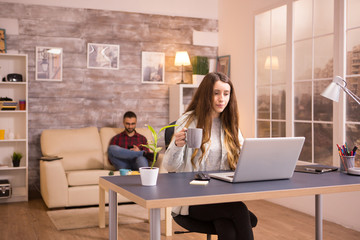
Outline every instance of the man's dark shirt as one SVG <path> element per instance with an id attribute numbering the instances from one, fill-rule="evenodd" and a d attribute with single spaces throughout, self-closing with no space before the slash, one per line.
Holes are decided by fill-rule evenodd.
<path id="1" fill-rule="evenodd" d="M 144 156 L 150 161 L 152 162 L 153 158 L 153 154 L 149 152 L 149 149 L 145 147 L 141 146 L 142 144 L 146 145 L 147 143 L 147 138 L 140 134 L 135 131 L 135 134 L 131 137 L 126 134 L 125 130 L 119 134 L 115 135 L 111 140 L 109 145 L 117 145 L 123 148 L 133 148 L 133 145 L 135 145 L 145 152 Z"/>

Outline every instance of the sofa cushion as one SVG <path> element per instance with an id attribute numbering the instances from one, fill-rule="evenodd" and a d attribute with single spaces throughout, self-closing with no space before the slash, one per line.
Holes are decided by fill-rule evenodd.
<path id="1" fill-rule="evenodd" d="M 66 172 L 66 176 L 68 181 L 68 185 L 71 187 L 75 186 L 96 185 L 98 185 L 99 181 L 99 177 L 104 176 L 108 176 L 109 172 L 109 170 L 82 170 L 78 171 L 68 171 Z M 119 175 L 119 171 L 115 171 L 114 173 L 115 175 Z"/>
<path id="2" fill-rule="evenodd" d="M 125 128 L 116 128 L 104 127 L 100 129 L 100 134 L 101 142 L 103 147 L 102 152 L 103 150 L 104 168 L 107 169 L 111 169 L 113 170 L 114 168 L 110 163 L 108 159 L 108 147 L 111 140 L 115 135 L 120 133 L 125 130 L 123 129 Z M 147 141 L 152 140 L 152 135 L 151 131 L 147 128 L 136 128 L 136 131 L 140 134 L 146 137 Z"/>
<path id="3" fill-rule="evenodd" d="M 102 147 L 98 130 L 96 127 L 86 127 L 88 128 L 72 129 L 48 129 L 43 131 L 41 135 L 41 148 L 43 156 L 52 156 L 54 155 L 63 157 L 62 162 L 65 171 L 72 170 L 100 169 L 104 168 L 102 153 Z"/>

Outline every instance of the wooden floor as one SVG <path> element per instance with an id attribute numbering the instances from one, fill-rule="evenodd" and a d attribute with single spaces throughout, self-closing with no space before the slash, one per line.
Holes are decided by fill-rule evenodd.
<path id="1" fill-rule="evenodd" d="M 95 228 L 61 231 L 56 230 L 46 213 L 47 208 L 37 193 L 30 198 L 29 202 L 5 204 L 0 204 L 0 239 L 5 240 L 54 240 L 102 239 L 108 239 L 108 228 L 103 229 Z M 255 239 L 260 240 L 298 240 L 315 239 L 314 218 L 308 215 L 294 211 L 263 200 L 246 202 L 248 206 L 257 216 L 259 220 L 258 225 L 254 230 Z M 360 232 L 355 231 L 348 229 L 336 224 L 324 221 L 324 240 L 360 240 Z M 148 231 L 149 227 L 149 223 L 138 223 L 140 224 L 119 225 L 119 240 L 138 240 L 149 239 L 149 235 Z M 205 234 L 189 233 L 166 237 L 162 235 L 161 239 L 177 240 L 181 239 L 186 240 L 197 240 L 206 239 Z M 183 230 L 175 223 L 173 223 L 174 230 Z M 162 232 L 164 235 L 164 222 L 162 222 Z M 215 235 L 211 239 L 218 239 Z"/>

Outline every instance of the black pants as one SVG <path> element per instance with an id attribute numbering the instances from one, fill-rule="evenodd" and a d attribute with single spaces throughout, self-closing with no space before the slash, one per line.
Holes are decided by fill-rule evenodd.
<path id="1" fill-rule="evenodd" d="M 214 204 L 191 206 L 189 208 L 189 217 L 197 220 L 206 221 L 211 221 L 214 225 L 218 236 L 218 240 L 254 240 L 252 229 L 252 227 L 255 227 L 257 223 L 257 219 L 255 215 L 249 211 L 246 205 L 242 202 L 232 202 L 230 203 L 226 203 Z"/>

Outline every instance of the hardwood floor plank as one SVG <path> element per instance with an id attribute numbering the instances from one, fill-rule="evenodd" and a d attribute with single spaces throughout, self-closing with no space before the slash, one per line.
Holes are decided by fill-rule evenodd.
<path id="1" fill-rule="evenodd" d="M 47 240 L 51 239 L 62 240 L 107 240 L 109 235 L 108 227 L 101 229 L 96 227 L 92 228 L 58 231 L 49 218 L 46 212 L 48 210 L 44 203 L 40 197 L 30 198 L 29 202 L 4 204 L 0 204 L 0 231 L 2 240 Z M 255 239 L 278 240 L 311 240 L 315 239 L 315 222 L 314 217 L 291 209 L 286 208 L 270 202 L 261 200 L 245 202 L 249 209 L 256 214 L 259 220 L 257 226 L 254 230 Z M 331 222 L 324 221 L 324 239 L 329 240 L 359 240 L 360 233 Z M 118 234 L 120 240 L 138 240 L 149 239 L 149 223 L 136 223 L 138 224 L 119 225 Z M 161 222 L 162 235 L 161 240 L 193 240 L 206 239 L 205 234 L 194 233 L 178 234 L 168 237 L 165 236 L 165 221 Z M 173 230 L 184 230 L 175 223 L 173 223 Z M 212 236 L 212 240 L 218 239 L 216 236 Z"/>

